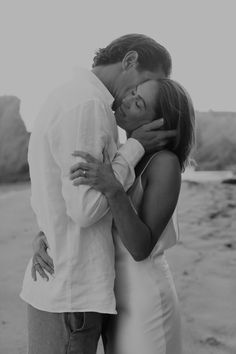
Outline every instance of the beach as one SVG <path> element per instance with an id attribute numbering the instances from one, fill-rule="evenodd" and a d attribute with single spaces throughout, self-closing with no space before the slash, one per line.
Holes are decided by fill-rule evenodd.
<path id="1" fill-rule="evenodd" d="M 236 279 L 235 275 L 236 263 L 236 186 L 215 181 L 204 183 L 183 181 L 178 206 L 180 229 L 180 242 L 166 253 L 173 275 L 180 302 L 182 317 L 184 354 L 236 354 L 236 303 L 235 299 L 236 289 Z M 0 280 L 0 354 L 26 354 L 26 306 L 19 297 L 25 267 L 32 253 L 31 243 L 34 236 L 38 231 L 35 218 L 30 206 L 30 183 L 0 185 L 0 222 L 1 226 L 0 241 L 0 265 L 1 269 Z M 99 354 L 103 353 L 100 345 L 99 345 Z"/>

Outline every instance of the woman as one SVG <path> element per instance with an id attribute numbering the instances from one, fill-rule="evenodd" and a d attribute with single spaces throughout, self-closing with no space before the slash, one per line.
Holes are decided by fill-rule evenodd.
<path id="1" fill-rule="evenodd" d="M 113 354 L 182 354 L 181 341 L 179 307 L 174 285 L 163 251 L 176 243 L 176 230 L 174 224 L 174 214 L 179 194 L 181 182 L 181 173 L 187 164 L 194 137 L 194 112 L 191 100 L 185 90 L 177 83 L 168 79 L 163 79 L 158 81 L 149 81 L 141 85 L 127 96 L 115 113 L 117 122 L 120 127 L 126 130 L 128 136 L 140 126 L 160 117 L 164 117 L 164 129 L 177 129 L 177 136 L 170 141 L 159 151 L 150 155 L 145 155 L 136 168 L 136 179 L 127 196 L 122 186 L 115 178 L 106 152 L 104 150 L 105 162 L 101 163 L 89 155 L 82 152 L 74 152 L 75 156 L 83 157 L 86 162 L 78 163 L 71 168 L 71 178 L 75 186 L 86 184 L 102 192 L 107 197 L 114 220 L 113 236 L 116 252 L 116 278 L 115 289 L 118 315 L 110 321 L 107 332 L 106 345 L 106 353 Z M 38 255 L 39 243 L 44 241 L 42 237 L 35 242 L 35 256 L 41 265 L 40 274 L 45 277 L 48 267 Z M 47 253 L 45 244 L 44 260 L 50 262 Z"/>

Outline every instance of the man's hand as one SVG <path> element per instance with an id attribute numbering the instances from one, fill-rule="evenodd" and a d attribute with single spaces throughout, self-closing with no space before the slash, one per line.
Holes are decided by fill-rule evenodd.
<path id="1" fill-rule="evenodd" d="M 168 143 L 169 139 L 175 137 L 177 133 L 176 130 L 160 130 L 160 129 L 163 125 L 164 121 L 163 119 L 159 119 L 144 125 L 132 132 L 131 137 L 137 140 L 141 143 L 144 148 L 146 153 L 151 153 L 159 150 L 165 146 Z"/>

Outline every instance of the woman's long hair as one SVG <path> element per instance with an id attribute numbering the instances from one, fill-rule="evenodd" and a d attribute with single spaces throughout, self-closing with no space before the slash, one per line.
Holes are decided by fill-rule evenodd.
<path id="1" fill-rule="evenodd" d="M 182 172 L 189 163 L 190 159 L 189 158 L 190 153 L 195 141 L 195 114 L 192 101 L 186 90 L 178 83 L 169 79 L 162 79 L 158 80 L 160 84 L 157 104 L 156 109 L 157 116 L 164 118 L 164 130 L 177 130 L 177 137 L 171 138 L 167 146 L 168 149 L 176 154 L 179 160 Z"/>

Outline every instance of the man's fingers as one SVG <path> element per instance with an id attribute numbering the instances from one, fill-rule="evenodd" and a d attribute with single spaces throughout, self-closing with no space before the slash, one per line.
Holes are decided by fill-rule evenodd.
<path id="1" fill-rule="evenodd" d="M 153 131 L 149 131 L 148 133 L 150 137 L 150 139 L 154 139 L 155 141 L 155 139 L 159 141 L 164 139 L 168 139 L 174 137 L 176 137 L 177 133 L 177 131 L 175 130 L 167 130 L 169 131 L 161 130 L 157 131 L 151 130 Z"/>
<path id="2" fill-rule="evenodd" d="M 167 138 L 176 137 L 177 135 L 177 130 L 169 130 L 167 131 L 162 131 L 159 133 L 163 133 L 163 138 Z"/>
<path id="3" fill-rule="evenodd" d="M 164 122 L 164 120 L 162 117 L 161 119 L 155 120 L 147 124 L 145 124 L 145 128 L 147 131 L 152 130 L 156 130 L 163 126 Z"/>
<path id="4" fill-rule="evenodd" d="M 161 140 L 158 145 L 160 146 L 158 147 L 163 147 L 168 144 L 168 140 L 164 140 L 166 139 L 162 140 Z"/>

